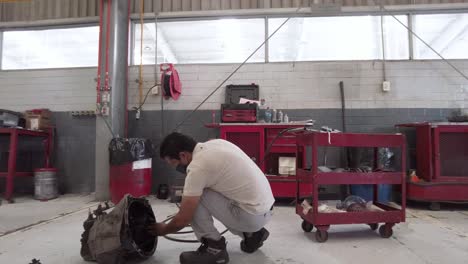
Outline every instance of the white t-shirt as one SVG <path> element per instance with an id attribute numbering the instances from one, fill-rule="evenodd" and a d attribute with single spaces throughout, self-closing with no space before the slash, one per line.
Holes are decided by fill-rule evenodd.
<path id="1" fill-rule="evenodd" d="M 269 211 L 274 203 L 274 199 L 271 188 L 267 179 L 264 174 L 254 162 L 237 146 L 225 140 L 220 139 L 217 139 L 197 144 L 192 154 L 192 160 L 187 169 L 187 176 L 185 180 L 184 193 L 185 196 L 201 196 L 205 187 L 215 191 L 238 203 L 241 208 L 250 213 L 256 215 L 263 214 Z"/>

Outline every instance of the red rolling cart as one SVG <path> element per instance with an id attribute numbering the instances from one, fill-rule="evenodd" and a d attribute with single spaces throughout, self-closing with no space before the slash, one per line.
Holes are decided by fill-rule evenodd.
<path id="1" fill-rule="evenodd" d="M 296 212 L 303 220 L 302 227 L 304 231 L 309 232 L 316 226 L 316 241 L 325 242 L 328 238 L 328 230 L 330 225 L 347 224 L 369 224 L 373 230 L 377 229 L 379 223 L 383 223 L 379 230 L 380 236 L 387 238 L 393 235 L 392 227 L 396 224 L 405 221 L 406 198 L 405 193 L 405 152 L 406 142 L 404 136 L 400 134 L 365 134 L 308 132 L 297 136 L 297 152 L 311 151 L 311 166 L 310 170 L 303 167 L 306 162 L 298 163 L 297 172 Z M 356 172 L 318 172 L 318 147 L 362 147 L 374 149 L 374 166 L 377 167 L 377 156 L 378 148 L 398 148 L 401 152 L 401 168 L 399 172 L 372 172 L 368 173 Z M 374 199 L 372 209 L 354 212 L 319 212 L 318 190 L 320 185 L 336 185 L 369 184 L 374 185 Z M 385 184 L 400 185 L 402 194 L 402 202 L 401 207 L 391 204 L 385 204 L 377 202 L 378 192 L 377 184 Z M 312 205 L 303 202 L 307 196 L 303 196 L 302 186 L 306 183 L 312 186 L 312 199 Z"/>

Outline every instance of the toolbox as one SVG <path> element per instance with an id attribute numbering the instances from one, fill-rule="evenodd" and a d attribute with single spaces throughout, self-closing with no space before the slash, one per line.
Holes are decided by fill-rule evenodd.
<path id="1" fill-rule="evenodd" d="M 240 99 L 243 98 L 251 100 L 259 100 L 259 86 L 255 84 L 248 85 L 230 85 L 226 86 L 226 91 L 225 104 L 221 104 L 221 122 L 257 122 L 258 108 L 258 104 L 239 104 Z"/>
<path id="2" fill-rule="evenodd" d="M 0 109 L 0 127 L 24 127 L 25 123 L 25 119 L 24 119 L 22 114 L 20 113 L 15 112 L 7 110 Z"/>

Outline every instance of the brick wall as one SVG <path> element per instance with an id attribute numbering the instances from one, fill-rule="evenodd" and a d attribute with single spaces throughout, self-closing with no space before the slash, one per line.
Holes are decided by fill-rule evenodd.
<path id="1" fill-rule="evenodd" d="M 468 107 L 468 82 L 445 63 L 441 61 L 405 61 L 387 62 L 387 78 L 392 84 L 392 90 L 386 94 L 380 90 L 383 77 L 381 62 L 365 61 L 361 62 L 310 62 L 288 63 L 247 64 L 225 84 L 242 84 L 254 82 L 260 85 L 260 94 L 272 107 L 282 109 L 307 109 L 340 108 L 340 100 L 338 83 L 344 80 L 346 93 L 347 107 L 353 109 L 394 108 L 447 108 Z M 46 107 L 54 111 L 95 110 L 95 68 L 32 70 L 18 71 L 0 71 L 0 108 L 22 111 L 29 108 Z M 190 110 L 195 107 L 234 70 L 237 65 L 231 64 L 219 65 L 177 65 L 183 85 L 183 94 L 178 101 L 166 101 L 165 108 L 169 110 Z M 138 67 L 131 67 L 129 79 L 129 110 L 138 104 L 138 85 L 135 81 L 138 77 Z M 219 108 L 219 104 L 224 102 L 224 86 L 200 108 L 210 110 Z M 144 91 L 154 83 L 154 66 L 144 66 Z M 144 110 L 160 110 L 160 96 L 149 95 Z M 454 61 L 455 65 L 468 74 L 468 60 Z"/>
<path id="2" fill-rule="evenodd" d="M 265 98 L 272 107 L 282 109 L 308 109 L 339 108 L 341 104 L 338 82 L 343 81 L 345 85 L 345 94 L 348 108 L 355 109 L 396 108 L 449 108 L 468 107 L 468 82 L 443 61 L 413 61 L 387 62 L 387 80 L 391 82 L 392 91 L 385 93 L 381 89 L 383 79 L 382 62 L 310 62 L 288 63 L 251 64 L 245 66 L 225 84 L 244 84 L 254 82 L 260 85 L 260 97 Z M 177 66 L 183 85 L 183 93 L 178 101 L 166 101 L 164 109 L 173 110 L 186 110 L 193 109 L 235 69 L 236 65 L 181 65 Z M 224 102 L 224 86 L 203 105 L 200 109 L 219 109 L 219 104 Z M 129 86 L 129 108 L 135 107 L 138 103 L 138 86 L 136 82 L 132 81 Z M 143 109 L 150 110 L 160 109 L 160 97 L 150 95 Z M 154 80 L 153 67 L 144 67 L 145 88 L 150 87 Z M 468 74 L 468 61 L 455 61 L 455 65 Z M 134 80 L 138 72 L 138 68 L 132 68 L 130 80 Z"/>

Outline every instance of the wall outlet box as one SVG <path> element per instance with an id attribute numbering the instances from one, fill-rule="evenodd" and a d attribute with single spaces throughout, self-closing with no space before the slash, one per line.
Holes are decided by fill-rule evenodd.
<path id="1" fill-rule="evenodd" d="M 159 86 L 156 86 L 151 89 L 151 94 L 154 95 L 158 95 L 159 93 Z"/>
<path id="2" fill-rule="evenodd" d="M 382 91 L 387 92 L 389 92 L 391 89 L 391 85 L 390 81 L 384 81 L 382 84 Z"/>

